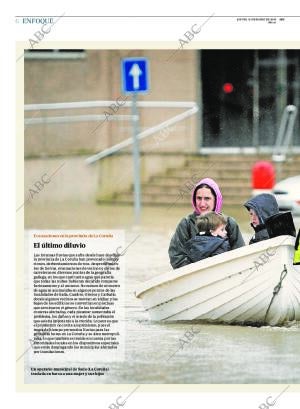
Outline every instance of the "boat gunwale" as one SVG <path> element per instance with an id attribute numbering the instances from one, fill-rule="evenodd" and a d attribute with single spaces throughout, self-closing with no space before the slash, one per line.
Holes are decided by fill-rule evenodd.
<path id="1" fill-rule="evenodd" d="M 191 263 L 187 265 L 156 276 L 138 286 L 134 293 L 137 298 L 141 298 L 141 295 L 160 285 L 163 285 L 171 281 L 175 281 L 177 279 L 214 266 L 228 262 L 234 259 L 238 259 L 243 257 L 260 253 L 270 248 L 281 246 L 294 246 L 295 242 L 295 237 L 288 235 L 283 235 L 256 243 L 238 248 L 194 263 Z"/>

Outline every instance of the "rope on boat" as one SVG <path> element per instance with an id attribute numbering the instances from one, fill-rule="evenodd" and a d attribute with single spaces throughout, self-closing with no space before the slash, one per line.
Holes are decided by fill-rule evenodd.
<path id="1" fill-rule="evenodd" d="M 268 307 L 265 315 L 264 322 L 266 325 L 266 319 L 269 312 L 271 306 L 275 297 L 279 292 L 282 287 L 282 283 L 287 274 L 287 269 L 285 264 L 283 269 L 280 275 L 280 279 L 278 283 L 274 288 L 273 290 L 273 294 L 272 298 Z"/>

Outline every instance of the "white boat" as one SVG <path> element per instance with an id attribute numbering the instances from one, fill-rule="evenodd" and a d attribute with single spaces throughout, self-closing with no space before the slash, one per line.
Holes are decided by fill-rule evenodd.
<path id="1" fill-rule="evenodd" d="M 293 265 L 293 261 L 295 238 L 291 236 L 280 236 L 240 248 L 194 263 L 155 277 L 138 287 L 135 294 L 141 300 L 151 319 L 155 321 L 181 321 L 192 320 L 235 324 L 264 325 L 281 325 L 291 321 L 300 321 L 300 266 Z"/>

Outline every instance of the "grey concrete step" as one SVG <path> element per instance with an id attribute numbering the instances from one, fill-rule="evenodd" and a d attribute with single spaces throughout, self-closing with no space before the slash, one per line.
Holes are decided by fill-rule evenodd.
<path id="1" fill-rule="evenodd" d="M 247 181 L 251 181 L 252 176 L 251 173 L 251 169 L 235 169 L 231 168 L 215 169 L 217 168 L 206 169 L 203 171 L 200 169 L 190 169 L 185 167 L 181 169 L 169 169 L 165 175 L 153 177 L 153 182 L 159 184 L 159 179 L 162 184 L 167 184 L 167 181 L 172 184 L 174 184 L 174 180 L 177 178 L 182 181 L 190 181 L 194 182 L 201 179 L 205 177 L 209 177 L 217 180 L 220 185 L 224 181 L 231 183 L 236 183 L 240 184 Z M 291 168 L 283 168 L 281 172 L 281 179 L 300 174 L 300 167 L 295 167 Z"/>
<path id="2" fill-rule="evenodd" d="M 183 193 L 169 194 L 161 196 L 156 194 L 142 193 L 142 203 L 149 203 L 164 204 L 168 205 L 175 204 L 179 202 L 186 205 L 190 203 L 190 194 L 189 192 L 185 194 Z M 226 205 L 233 204 L 242 204 L 251 197 L 251 193 L 250 195 L 224 195 L 223 197 L 226 201 Z M 133 203 L 133 192 L 123 192 L 125 193 L 120 193 L 114 201 L 120 203 L 118 202 L 129 203 Z M 102 198 L 98 198 L 100 202 Z"/>
<path id="3" fill-rule="evenodd" d="M 252 192 L 251 171 L 253 164 L 259 160 L 266 160 L 271 161 L 270 155 L 260 156 L 259 157 L 250 155 L 245 156 L 239 155 L 192 155 L 187 157 L 186 162 L 184 167 L 180 168 L 173 167 L 168 169 L 164 174 L 155 176 L 150 178 L 149 182 L 142 184 L 141 188 L 142 192 L 142 202 L 144 205 L 183 206 L 190 205 L 191 190 L 197 181 L 205 177 L 210 177 L 216 180 L 221 189 L 226 206 L 240 206 L 252 196 Z M 284 179 L 288 177 L 300 174 L 300 155 L 293 156 L 293 161 L 282 163 L 281 168 L 280 179 Z M 102 203 L 106 203 L 133 204 L 133 187 L 127 191 L 116 195 L 111 201 L 98 197 L 98 201 Z"/>
<path id="4" fill-rule="evenodd" d="M 227 183 L 228 185 L 237 183 L 238 188 L 239 187 L 246 184 L 246 183 L 251 184 L 251 178 L 247 175 L 242 174 L 225 177 L 217 177 L 213 175 L 209 174 L 207 175 L 203 175 L 197 178 L 191 174 L 190 177 L 181 176 L 183 177 L 168 175 L 160 176 L 156 176 L 152 178 L 149 182 L 149 184 L 175 186 L 181 185 L 183 186 L 187 183 L 195 183 L 202 178 L 207 177 L 215 178 L 220 185 Z"/>
<path id="5" fill-rule="evenodd" d="M 187 160 L 189 163 L 194 161 L 199 162 L 208 162 L 213 161 L 217 163 L 219 162 L 230 163 L 234 162 L 239 163 L 254 163 L 258 161 L 268 161 L 272 162 L 272 155 L 231 155 L 233 154 L 225 155 L 211 154 L 209 155 L 187 156 Z M 285 163 L 295 163 L 300 162 L 300 154 L 289 157 Z"/>
<path id="6" fill-rule="evenodd" d="M 187 161 L 185 167 L 192 170 L 200 170 L 198 169 L 204 170 L 208 168 L 221 169 L 246 169 L 244 170 L 252 169 L 256 162 L 246 162 L 248 161 L 243 162 L 227 161 L 215 162 L 213 161 L 196 163 Z M 282 166 L 283 169 L 300 170 L 300 160 L 296 162 L 291 162 L 283 163 Z M 273 165 L 276 170 L 277 165 L 273 164 Z M 173 169 L 171 167 L 170 171 Z M 176 169 L 176 167 L 173 168 Z"/>
<path id="7" fill-rule="evenodd" d="M 180 192 L 192 192 L 194 184 L 190 184 L 166 185 L 168 184 L 162 185 L 158 185 L 149 183 L 147 184 L 142 184 L 141 188 L 144 195 L 145 194 L 152 194 L 165 195 L 180 194 Z M 221 187 L 222 192 L 228 196 L 236 193 L 238 188 L 239 195 L 246 196 L 251 193 L 251 188 L 250 184 L 243 184 L 238 187 L 235 185 L 230 185 L 224 186 L 224 184 L 220 184 L 220 189 Z"/>
<path id="8" fill-rule="evenodd" d="M 201 168 L 197 169 L 193 168 L 187 168 L 187 167 L 180 169 L 181 168 L 175 169 L 170 169 L 166 175 L 167 176 L 176 176 L 188 178 L 196 178 L 200 179 L 208 176 L 212 178 L 229 178 L 235 177 L 237 173 L 242 174 L 244 178 L 251 177 L 251 168 L 242 168 L 242 169 L 234 167 L 227 167 L 225 166 L 221 168 L 215 167 Z"/>

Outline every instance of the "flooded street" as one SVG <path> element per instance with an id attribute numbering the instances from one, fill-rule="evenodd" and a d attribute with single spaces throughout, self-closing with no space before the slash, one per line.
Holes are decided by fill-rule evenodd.
<path id="1" fill-rule="evenodd" d="M 293 322 L 287 327 L 259 327 L 181 323 L 162 324 L 151 322 L 144 311 L 140 301 L 134 295 L 135 288 L 141 283 L 155 276 L 170 270 L 167 250 L 169 242 L 179 220 L 190 212 L 190 208 L 176 207 L 171 209 L 156 207 L 143 209 L 141 227 L 133 226 L 133 213 L 131 207 L 103 206 L 64 203 L 65 204 L 27 205 L 25 215 L 25 229 L 124 229 L 128 248 L 126 254 L 125 302 L 126 330 L 126 353 L 125 362 L 116 362 L 109 364 L 110 370 L 105 377 L 73 380 L 79 383 L 146 383 L 227 384 L 300 383 L 300 323 Z M 241 228 L 245 240 L 249 239 L 251 232 L 246 210 L 225 209 L 225 213 L 235 217 Z M 182 344 L 181 340 L 187 332 L 195 334 L 189 341 Z M 300 228 L 300 219 L 295 219 L 296 227 Z M 73 365 L 83 365 L 80 361 Z M 102 363 L 95 361 L 95 366 Z"/>
<path id="2" fill-rule="evenodd" d="M 260 328 L 217 325 L 193 325 L 193 331 L 197 334 L 191 342 L 180 349 L 180 339 L 192 326 L 188 324 L 154 324 L 146 321 L 138 322 L 128 313 L 128 330 L 126 366 L 118 365 L 112 367 L 108 382 L 145 383 L 180 383 L 195 384 L 218 383 L 222 384 L 257 383 L 298 383 L 300 378 L 300 360 L 299 355 L 300 327 L 295 325 L 290 328 L 272 328 L 268 327 Z"/>

